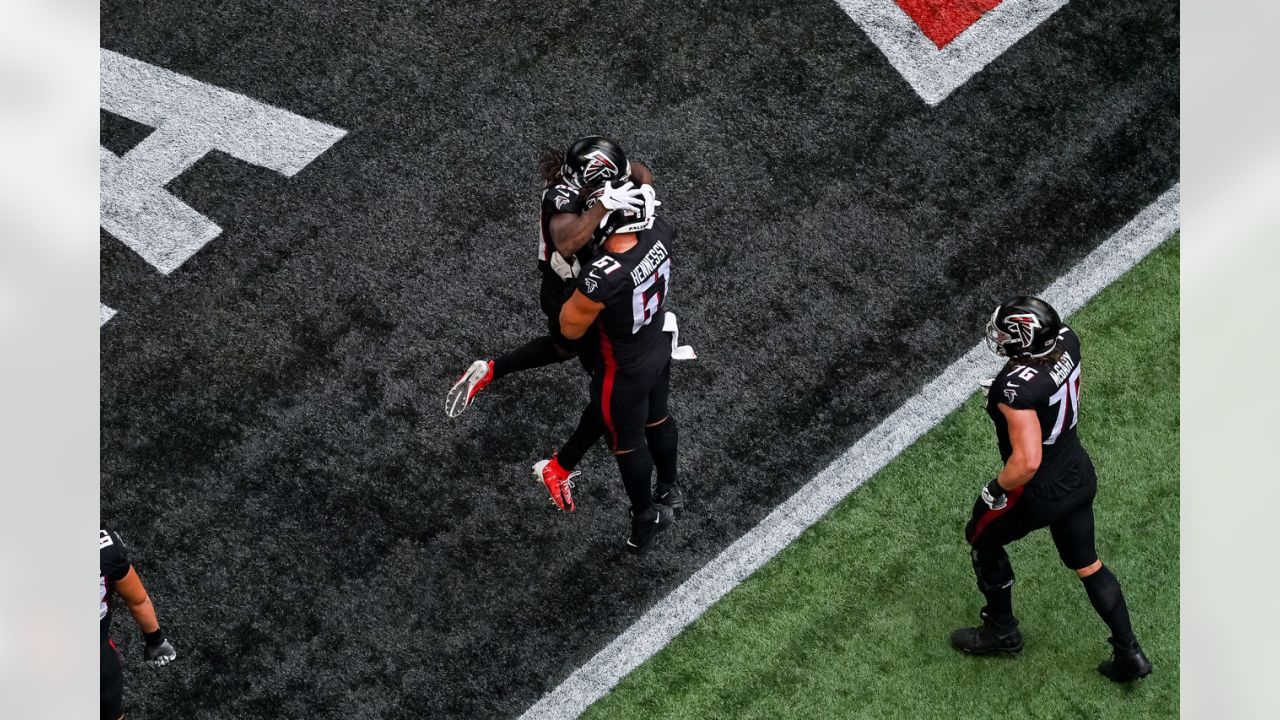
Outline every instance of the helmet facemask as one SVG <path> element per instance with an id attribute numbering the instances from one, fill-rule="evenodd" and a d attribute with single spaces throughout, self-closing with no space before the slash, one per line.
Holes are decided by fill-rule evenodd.
<path id="1" fill-rule="evenodd" d="M 1006 344 L 1013 340 L 1012 335 L 1000 329 L 997 324 L 1000 307 L 998 306 L 987 323 L 985 336 L 987 344 L 990 350 L 997 355 L 1003 357 L 1009 357 Z"/>

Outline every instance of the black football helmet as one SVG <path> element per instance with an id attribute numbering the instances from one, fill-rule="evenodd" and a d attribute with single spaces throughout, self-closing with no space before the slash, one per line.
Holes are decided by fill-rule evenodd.
<path id="1" fill-rule="evenodd" d="M 588 136 L 576 140 L 567 151 L 562 168 L 562 176 L 565 181 L 580 187 L 589 187 L 602 184 L 607 181 L 624 182 L 630 177 L 631 169 L 623 149 L 616 143 L 602 136 Z"/>
<path id="2" fill-rule="evenodd" d="M 1062 327 L 1060 317 L 1054 308 L 1039 298 L 1027 296 L 1019 296 L 1008 299 L 996 307 L 986 327 L 986 337 L 988 345 L 997 355 L 1013 358 L 1037 358 L 1050 354 L 1056 347 L 1057 339 Z"/>

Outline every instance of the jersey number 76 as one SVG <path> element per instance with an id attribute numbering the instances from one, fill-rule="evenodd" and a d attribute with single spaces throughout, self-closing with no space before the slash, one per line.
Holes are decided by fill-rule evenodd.
<path id="1" fill-rule="evenodd" d="M 1077 365 L 1061 388 L 1050 398 L 1050 406 L 1059 405 L 1058 413 L 1054 427 L 1050 436 L 1042 444 L 1053 445 L 1064 428 L 1068 409 L 1071 413 L 1070 429 L 1075 427 L 1078 421 L 1079 409 L 1079 396 L 1082 365 Z"/>

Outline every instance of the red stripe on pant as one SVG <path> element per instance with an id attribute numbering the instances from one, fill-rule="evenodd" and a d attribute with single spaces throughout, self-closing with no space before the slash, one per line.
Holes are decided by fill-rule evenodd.
<path id="1" fill-rule="evenodd" d="M 988 509 L 979 519 L 975 526 L 974 530 L 968 540 L 971 545 L 976 541 L 986 527 L 997 518 L 1011 510 L 1021 496 L 1025 488 L 1025 484 L 1008 492 L 1007 502 L 1004 508 L 997 510 Z"/>
<path id="2" fill-rule="evenodd" d="M 614 450 L 618 450 L 618 436 L 613 421 L 611 403 L 617 368 L 616 360 L 614 356 L 613 347 L 606 334 L 603 327 L 598 327 L 598 334 L 601 343 L 602 357 L 605 369 L 601 398 L 602 419 L 611 439 L 610 447 Z"/>

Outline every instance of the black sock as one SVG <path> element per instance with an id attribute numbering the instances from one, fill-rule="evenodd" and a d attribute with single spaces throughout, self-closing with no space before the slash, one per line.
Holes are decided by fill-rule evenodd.
<path id="1" fill-rule="evenodd" d="M 493 379 L 497 379 L 507 374 L 558 363 L 564 360 L 561 356 L 554 342 L 550 336 L 545 336 L 534 339 L 514 350 L 496 358 L 493 365 Z"/>
<path id="2" fill-rule="evenodd" d="M 677 469 L 677 457 L 678 431 L 675 418 L 670 416 L 662 423 L 653 427 L 647 427 L 645 432 L 650 454 L 656 469 L 657 483 L 661 485 L 676 485 L 678 480 Z"/>
<path id="3" fill-rule="evenodd" d="M 1095 610 L 1111 631 L 1112 637 L 1118 645 L 1128 646 L 1137 641 L 1131 627 L 1129 614 L 1120 584 L 1107 567 L 1103 566 L 1100 570 L 1082 579 L 1086 591 Z"/>
<path id="4" fill-rule="evenodd" d="M 651 477 L 654 465 L 649 453 L 646 448 L 642 447 L 616 457 L 623 483 L 631 505 L 632 511 L 638 514 L 652 506 L 653 500 Z"/>
<path id="5" fill-rule="evenodd" d="M 573 470 L 581 461 L 584 456 L 603 434 L 604 428 L 597 409 L 594 404 L 589 404 L 584 410 L 574 431 L 557 454 L 557 458 L 560 465 L 567 470 Z"/>
<path id="6" fill-rule="evenodd" d="M 994 590 L 982 590 L 983 594 L 987 601 L 984 611 L 989 618 L 998 625 L 1006 626 L 1013 625 L 1015 620 L 1012 609 L 1012 585 Z"/>

